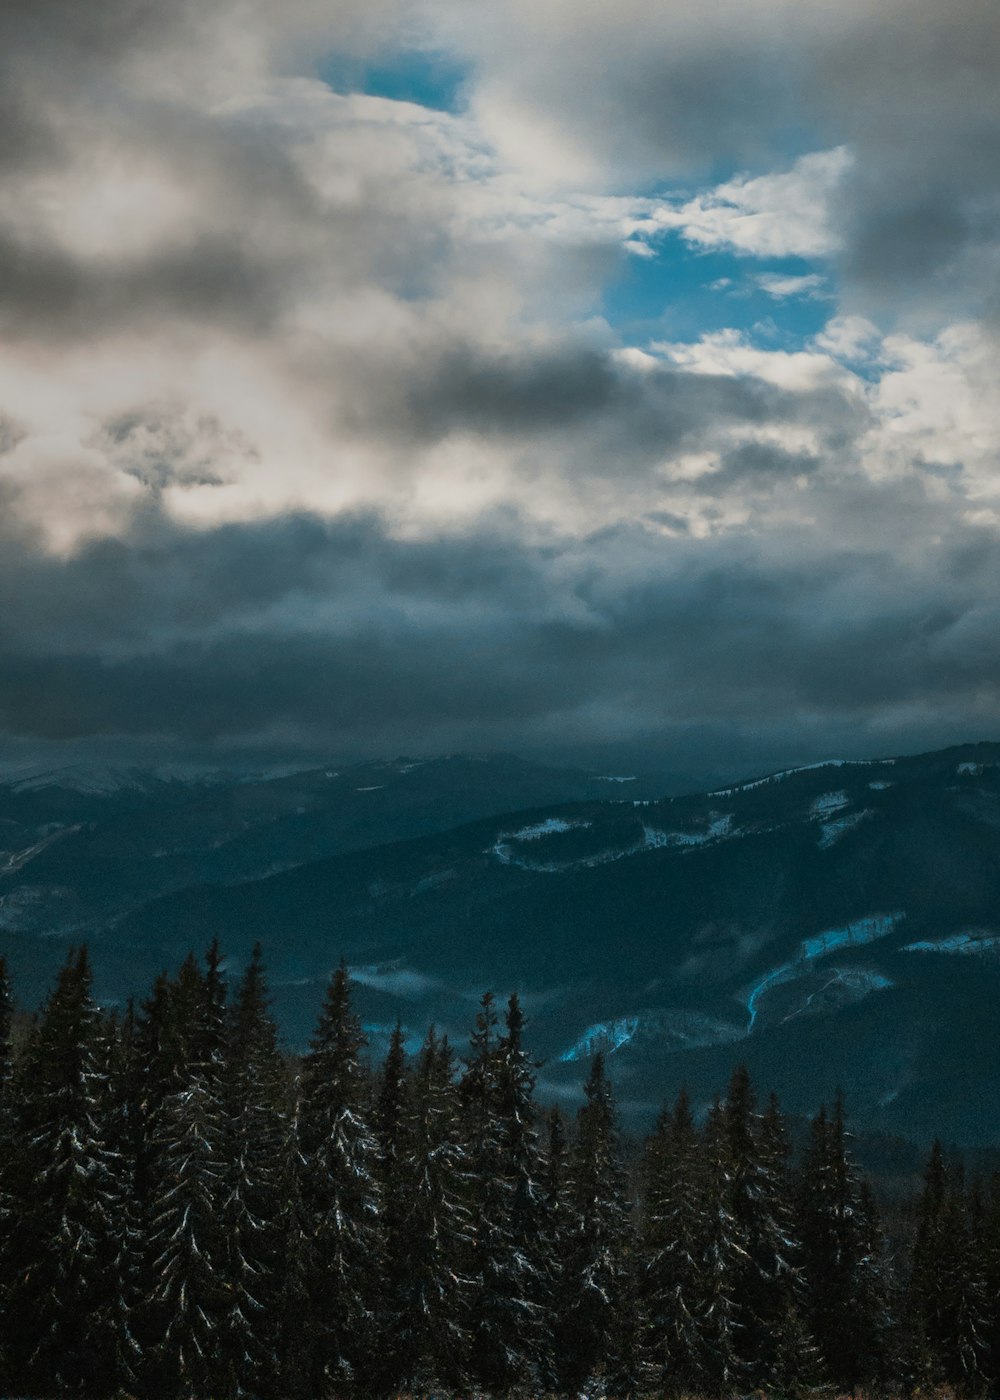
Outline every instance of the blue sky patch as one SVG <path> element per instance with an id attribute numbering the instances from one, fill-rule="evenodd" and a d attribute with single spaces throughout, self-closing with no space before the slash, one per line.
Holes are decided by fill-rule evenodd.
<path id="1" fill-rule="evenodd" d="M 469 68 L 450 55 L 435 51 L 408 50 L 386 56 L 379 62 L 366 62 L 341 54 L 331 55 L 320 65 L 319 76 L 338 92 L 360 92 L 393 100 L 411 102 L 428 108 L 452 113 L 462 109 L 465 84 L 469 76 Z"/>
<path id="2" fill-rule="evenodd" d="M 723 251 L 699 251 L 691 248 L 676 234 L 669 234 L 655 245 L 655 258 L 623 253 L 618 276 L 603 289 L 602 313 L 627 344 L 642 344 L 652 339 L 687 341 L 727 328 L 748 332 L 760 325 L 771 328 L 768 336 L 796 346 L 815 335 L 834 312 L 835 285 L 828 265 L 799 258 L 752 259 Z M 759 280 L 770 276 L 783 278 L 819 276 L 824 280 L 805 294 L 776 297 L 767 293 Z"/>

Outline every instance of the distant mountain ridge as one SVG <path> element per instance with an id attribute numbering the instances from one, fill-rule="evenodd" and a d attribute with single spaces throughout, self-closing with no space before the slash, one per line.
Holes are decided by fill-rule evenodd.
<path id="1" fill-rule="evenodd" d="M 316 776 L 282 779 L 281 815 L 237 829 L 238 799 L 229 793 L 222 822 L 218 790 L 186 805 L 165 794 L 149 799 L 145 814 L 34 837 L 51 843 L 0 877 L 0 934 L 17 973 L 38 987 L 67 942 L 86 934 L 92 942 L 101 994 L 118 999 L 145 985 L 156 970 L 218 936 L 237 968 L 259 937 L 265 947 L 279 1013 L 292 1044 L 305 1040 L 330 966 L 346 955 L 358 984 L 358 1005 L 375 1040 L 400 1019 L 416 1037 L 430 1020 L 463 1037 L 474 1000 L 484 988 L 521 991 L 532 1020 L 532 1041 L 544 1057 L 543 1087 L 552 1097 L 574 1094 L 581 1060 L 604 1048 L 627 1111 L 637 1123 L 652 1114 L 663 1086 L 706 1095 L 741 1058 L 796 1111 L 808 1111 L 842 1085 L 858 1122 L 922 1138 L 936 1132 L 970 1144 L 1000 1140 L 1000 744 L 986 743 L 905 758 L 814 764 L 679 798 L 634 797 L 632 786 L 498 758 L 435 760 L 411 788 L 403 760 L 354 770 L 336 800 L 318 799 Z M 0 789 L 0 824 L 16 800 L 42 802 L 38 792 L 6 797 Z M 250 787 L 247 802 L 277 801 L 278 789 Z M 110 871 L 120 887 L 102 906 L 97 891 Z M 149 850 L 171 825 L 178 825 L 169 848 Z M 76 911 L 71 927 L 53 921 L 60 907 Z M 141 885 L 163 861 L 169 878 Z"/>

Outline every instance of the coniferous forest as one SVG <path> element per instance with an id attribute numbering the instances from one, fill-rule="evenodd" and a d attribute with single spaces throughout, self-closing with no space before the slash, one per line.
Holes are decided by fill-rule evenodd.
<path id="1" fill-rule="evenodd" d="M 819 1110 L 797 1154 L 776 1100 L 760 1103 L 745 1071 L 736 1069 L 725 1095 L 699 1115 L 682 1093 L 641 1146 L 622 1141 L 602 1057 L 594 1060 L 574 1122 L 540 1106 L 518 998 L 501 1010 L 487 994 L 462 1054 L 430 1029 L 417 1056 L 408 1057 L 398 1029 L 382 1064 L 370 1064 L 344 967 L 333 975 L 309 1051 L 299 1059 L 281 1053 L 259 951 L 231 989 L 214 946 L 203 963 L 190 956 L 174 977 L 161 976 L 142 1005 L 110 1019 L 94 1003 L 86 951 L 71 955 L 39 1017 L 15 1030 L 6 973 L 0 987 L 0 1264 L 2 1393 L 21 1396 L 142 1397 L 147 1400 L 319 1400 L 328 1396 L 574 1394 L 724 1397 L 756 1390 L 783 1396 L 841 1392 L 904 1395 L 943 1384 L 970 1396 L 993 1390 L 1000 1372 L 1000 1182 L 970 1182 L 936 1145 L 918 1198 L 903 1205 L 904 1228 L 886 1232 L 872 1191 L 853 1164 L 841 1103 Z"/>

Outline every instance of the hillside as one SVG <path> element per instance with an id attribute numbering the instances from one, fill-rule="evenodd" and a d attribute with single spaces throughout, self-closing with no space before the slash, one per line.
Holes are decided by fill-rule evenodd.
<path id="1" fill-rule="evenodd" d="M 546 1059 L 541 1086 L 549 1095 L 575 1094 L 585 1057 L 606 1048 L 620 1097 L 637 1123 L 680 1083 L 705 1096 L 740 1058 L 795 1111 L 807 1111 L 842 1085 L 858 1123 L 922 1138 L 936 1132 L 970 1144 L 1000 1139 L 1000 1034 L 995 1008 L 1000 986 L 1000 745 L 982 745 L 881 762 L 816 765 L 708 793 L 659 801 L 633 798 L 552 800 L 401 841 L 393 839 L 238 883 L 199 882 L 88 923 L 103 997 L 120 998 L 216 935 L 237 966 L 259 938 L 265 947 L 280 1016 L 293 1045 L 306 1038 L 329 970 L 343 954 L 352 967 L 366 1024 L 376 1040 L 400 1018 L 415 1038 L 430 1020 L 462 1039 L 476 998 L 485 987 L 521 991 L 533 1021 L 532 1042 Z M 8 915 L 3 937 L 18 974 L 45 972 L 82 930 L 13 926 Z M 31 860 L 33 887 L 47 889 L 60 841 Z M 201 848 L 184 853 L 195 873 L 218 857 Z M 117 859 L 111 834 L 97 827 L 108 867 Z M 405 821 L 398 811 L 383 821 L 386 838 Z"/>

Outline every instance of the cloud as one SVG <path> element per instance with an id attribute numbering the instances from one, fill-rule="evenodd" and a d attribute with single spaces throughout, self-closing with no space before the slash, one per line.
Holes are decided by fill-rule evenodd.
<path id="1" fill-rule="evenodd" d="M 825 285 L 824 278 L 819 274 L 786 275 L 770 273 L 757 274 L 755 279 L 756 285 L 769 296 L 776 300 L 801 297 L 815 299 L 824 295 L 823 289 Z"/>
<path id="2" fill-rule="evenodd" d="M 211 742 L 293 743 L 310 752 L 503 743 L 530 727 L 535 739 L 563 746 L 607 740 L 625 720 L 631 734 L 684 732 L 699 724 L 768 729 L 779 712 L 790 736 L 805 724 L 827 744 L 849 723 L 859 736 L 940 716 L 943 722 L 981 723 L 1000 687 L 997 614 L 989 583 L 1000 561 L 992 533 L 964 529 L 913 487 L 856 485 L 832 493 L 817 485 L 812 507 L 834 545 L 817 561 L 813 534 L 799 525 L 776 527 L 757 543 L 723 532 L 704 541 L 663 533 L 654 520 L 578 538 L 548 536 L 531 543 L 509 518 L 471 537 L 400 541 L 375 518 L 328 523 L 304 517 L 197 532 L 163 530 L 127 545 L 98 544 L 72 559 L 15 565 L 23 602 L 19 618 L 5 618 L 0 643 L 1 722 L 13 733 L 50 740 L 117 735 L 169 738 L 178 746 Z M 816 463 L 762 446 L 732 452 L 719 471 L 735 480 L 815 476 Z M 915 545 L 905 552 L 885 546 L 887 528 L 910 533 Z"/>
<path id="3" fill-rule="evenodd" d="M 722 754 L 731 734 L 804 745 L 993 724 L 996 712 L 997 357 L 995 352 L 997 24 L 982 5 L 860 0 L 653 6 L 646 0 L 500 0 L 485 11 L 449 2 L 170 4 L 41 0 L 0 13 L 0 730 L 10 741 L 300 750 L 611 744 L 626 735 L 702 735 Z M 421 46 L 448 53 L 467 76 L 454 111 L 329 86 L 320 75 Z M 692 262 L 713 290 L 753 284 L 772 298 L 773 334 L 719 323 L 735 298 L 714 298 L 711 323 L 685 326 L 676 306 Z M 657 302 L 634 335 L 611 311 L 619 285 L 655 285 Z M 836 287 L 827 324 L 815 335 L 823 289 Z M 809 338 L 781 328 L 809 315 Z M 790 273 L 769 260 L 810 259 Z"/>
<path id="4" fill-rule="evenodd" d="M 659 212 L 656 220 L 665 227 L 677 229 L 689 243 L 705 248 L 723 248 L 758 257 L 821 257 L 835 252 L 840 247 L 831 212 L 838 191 L 853 158 L 845 147 L 803 155 L 789 172 L 753 177 L 742 175 L 672 210 Z"/>
<path id="5" fill-rule="evenodd" d="M 497 148 L 545 176 L 702 185 L 719 168 L 750 172 L 689 200 L 690 228 L 711 246 L 739 246 L 744 232 L 753 252 L 769 237 L 782 246 L 782 221 L 767 218 L 770 201 L 791 193 L 787 154 L 842 152 L 834 203 L 827 200 L 823 168 L 816 169 L 809 216 L 794 243 L 837 258 L 854 314 L 900 315 L 940 327 L 960 302 L 997 312 L 989 288 L 996 283 L 1000 186 L 1000 13 L 982 1 L 888 0 L 874 8 L 865 0 L 760 0 L 752 5 L 730 0 L 705 8 L 686 2 L 657 8 L 642 0 L 530 3 L 526 0 L 499 0 L 485 22 L 452 3 L 432 7 L 440 29 L 478 68 L 473 107 Z M 756 186 L 757 179 L 786 181 L 785 190 Z M 784 209 L 798 223 L 793 202 Z"/>

